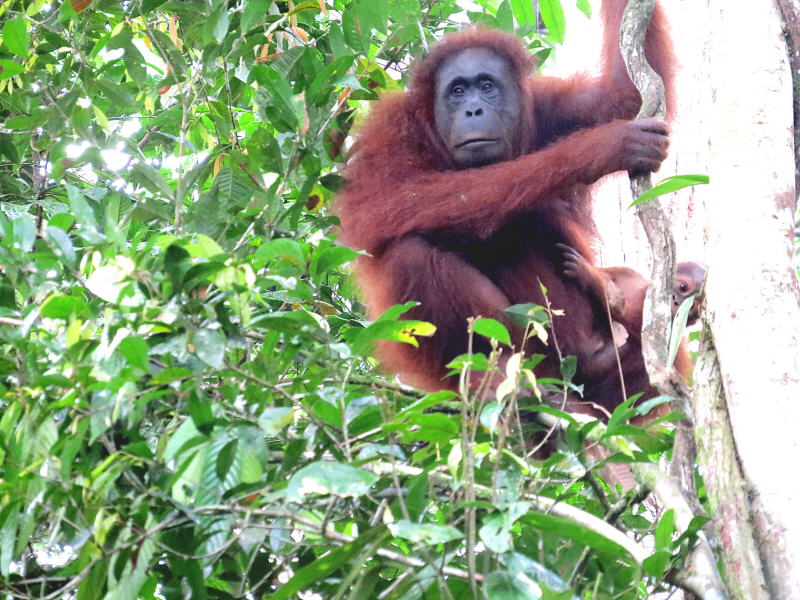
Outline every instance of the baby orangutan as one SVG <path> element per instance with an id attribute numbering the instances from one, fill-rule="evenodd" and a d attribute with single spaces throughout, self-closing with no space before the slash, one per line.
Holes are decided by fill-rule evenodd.
<path id="1" fill-rule="evenodd" d="M 596 304 L 597 310 L 610 315 L 611 323 L 589 334 L 583 344 L 577 350 L 577 357 L 588 393 L 584 395 L 609 410 L 618 404 L 619 391 L 607 387 L 602 376 L 615 366 L 618 354 L 622 363 L 641 357 L 641 332 L 644 301 L 647 289 L 647 281 L 636 271 L 627 267 L 597 267 L 588 262 L 577 250 L 565 244 L 556 244 L 562 253 L 562 268 L 564 276 L 575 281 Z M 698 320 L 705 269 L 695 262 L 681 262 L 677 266 L 671 305 L 673 318 L 683 301 L 694 295 L 695 299 L 690 309 L 687 324 L 692 325 Z M 675 367 L 684 378 L 688 377 L 691 364 L 687 351 L 682 347 L 676 356 Z M 640 389 L 635 384 L 627 389 Z M 608 328 L 613 342 L 609 341 Z"/>

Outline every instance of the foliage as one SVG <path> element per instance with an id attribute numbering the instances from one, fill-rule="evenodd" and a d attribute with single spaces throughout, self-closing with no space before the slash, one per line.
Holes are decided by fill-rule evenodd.
<path id="1" fill-rule="evenodd" d="M 445 392 L 426 396 L 380 377 L 369 354 L 376 338 L 408 341 L 433 332 L 428 324 L 402 321 L 403 306 L 373 324 L 366 320 L 344 267 L 357 253 L 336 244 L 329 204 L 340 183 L 344 144 L 351 128 L 378 93 L 401 89 L 409 56 L 418 55 L 445 31 L 469 20 L 517 31 L 543 59 L 566 27 L 559 2 L 539 3 L 553 38 L 539 31 L 527 2 L 480 0 L 481 11 L 464 13 L 454 0 L 294 0 L 127 0 L 9 0 L 0 7 L 0 265 L 0 588 L 4 598 L 361 598 L 451 598 L 482 593 L 489 598 L 642 598 L 658 586 L 685 543 L 668 520 L 656 525 L 640 504 L 621 502 L 589 468 L 583 441 L 597 425 L 572 420 L 557 453 L 536 461 L 530 440 L 531 411 L 562 414 L 539 404 L 532 360 L 509 360 L 500 397 L 489 402 Z M 636 411 L 625 405 L 607 435 L 625 435 L 637 442 L 627 453 L 647 461 L 669 448 L 669 430 L 650 437 L 623 422 Z M 643 565 L 602 529 L 603 518 L 641 536 L 654 532 L 656 554 Z M 466 355 L 454 363 L 457 370 L 496 368 L 496 357 Z M 482 321 L 473 330 L 505 343 L 508 334 L 499 322 Z M 585 520 L 571 520 L 552 507 L 562 505 L 581 512 Z M 530 322 L 532 334 L 545 336 L 544 317 Z"/>

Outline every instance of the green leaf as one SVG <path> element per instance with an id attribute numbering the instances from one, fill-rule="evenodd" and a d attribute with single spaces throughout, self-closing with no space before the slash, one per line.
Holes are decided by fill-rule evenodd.
<path id="1" fill-rule="evenodd" d="M 150 382 L 153 385 L 164 385 L 190 377 L 193 375 L 193 370 L 183 367 L 171 367 L 161 371 L 153 376 Z"/>
<path id="2" fill-rule="evenodd" d="M 376 319 L 376 322 L 381 321 L 392 321 L 397 319 L 412 308 L 419 305 L 419 303 L 414 301 L 410 301 L 401 305 L 395 305 L 389 308 Z"/>
<path id="3" fill-rule="evenodd" d="M 249 156 L 256 158 L 262 166 L 262 170 L 278 173 L 283 172 L 283 160 L 280 147 L 274 136 L 264 127 L 260 127 L 246 140 L 246 148 Z M 271 194 L 274 195 L 274 188 Z M 280 181 L 276 179 L 276 183 Z"/>
<path id="4" fill-rule="evenodd" d="M 625 560 L 630 560 L 626 549 L 615 542 L 598 533 L 568 519 L 536 511 L 531 511 L 522 517 L 524 521 L 550 535 L 558 536 L 589 547 L 612 556 Z"/>
<path id="5" fill-rule="evenodd" d="M 32 249 L 36 239 L 36 225 L 33 215 L 26 213 L 22 213 L 15 218 L 13 222 L 13 230 L 14 248 L 21 252 L 26 253 Z"/>
<path id="6" fill-rule="evenodd" d="M 433 324 L 423 321 L 406 320 L 402 321 L 386 321 L 380 320 L 363 329 L 352 329 L 350 337 L 355 351 L 360 354 L 368 352 L 373 343 L 378 340 L 396 341 L 407 343 L 415 347 L 419 346 L 416 336 L 431 337 L 437 329 Z"/>
<path id="7" fill-rule="evenodd" d="M 631 207 L 638 205 L 651 200 L 657 197 L 677 191 L 684 188 L 696 185 L 708 184 L 711 178 L 707 175 L 697 174 L 691 174 L 687 175 L 678 175 L 665 178 L 649 190 L 640 195 L 637 199 L 632 202 Z"/>
<path id="8" fill-rule="evenodd" d="M 133 269 L 133 264 L 126 264 L 124 259 L 119 263 L 103 265 L 94 270 L 86 280 L 86 288 L 101 299 L 114 304 L 131 307 L 141 305 L 145 299 L 141 292 L 133 284 L 129 278 Z"/>
<path id="9" fill-rule="evenodd" d="M 373 0 L 357 0 L 349 5 L 347 10 L 343 12 L 342 19 L 342 27 L 345 40 L 352 49 L 367 54 L 371 39 L 371 18 L 372 10 L 371 5 L 384 4 L 383 2 L 376 2 Z"/>
<path id="10" fill-rule="evenodd" d="M 34 0 L 31 2 L 29 2 L 25 12 L 29 16 L 33 16 L 39 13 L 43 9 L 44 5 L 48 3 L 48 0 Z"/>
<path id="11" fill-rule="evenodd" d="M 546 308 L 537 304 L 515 304 L 504 309 L 503 312 L 509 316 L 515 323 L 521 327 L 526 327 L 531 323 L 538 323 L 544 326 L 549 325 L 550 321 Z"/>
<path id="12" fill-rule="evenodd" d="M 3 38 L 3 45 L 12 53 L 22 58 L 26 57 L 30 47 L 30 36 L 28 32 L 27 20 L 22 16 L 17 16 L 6 21 L 2 28 Z"/>
<path id="13" fill-rule="evenodd" d="M 129 74 L 140 88 L 144 88 L 147 84 L 149 80 L 145 66 L 146 62 L 143 55 L 133 44 L 125 45 L 124 52 L 123 61 Z"/>
<path id="14" fill-rule="evenodd" d="M 684 334 L 689 313 L 694 302 L 696 295 L 693 295 L 686 298 L 679 307 L 672 322 L 672 326 L 670 330 L 670 334 L 668 352 L 668 368 L 671 368 L 684 337 Z"/>
<path id="15" fill-rule="evenodd" d="M 170 244 L 164 253 L 164 268 L 176 289 L 181 290 L 185 274 L 191 266 L 191 261 L 190 256 L 186 249 L 177 244 Z"/>
<path id="16" fill-rule="evenodd" d="M 434 443 L 446 444 L 452 440 L 457 439 L 460 433 L 459 418 L 454 416 L 435 413 L 429 414 L 413 413 L 408 416 L 408 421 L 419 427 L 407 431 L 404 436 L 404 441 L 409 442 L 424 441 Z"/>
<path id="17" fill-rule="evenodd" d="M 222 436 L 213 441 L 203 459 L 200 480 L 198 484 L 196 501 L 201 505 L 220 501 L 227 491 L 241 483 L 240 477 L 243 455 L 240 444 L 226 436 Z M 220 530 L 217 526 L 218 521 L 212 516 L 206 521 L 214 532 L 212 536 L 217 539 L 206 541 L 205 550 L 214 551 L 223 545 L 228 536 L 229 532 Z M 228 515 L 223 515 L 222 520 L 228 520 Z"/>
<path id="18" fill-rule="evenodd" d="M 511 502 L 506 509 L 485 517 L 479 532 L 480 538 L 492 552 L 503 553 L 508 552 L 512 547 L 512 543 L 510 531 L 514 523 L 530 509 L 530 502 Z"/>
<path id="19" fill-rule="evenodd" d="M 57 258 L 70 267 L 74 267 L 76 260 L 76 254 L 71 239 L 62 228 L 47 226 L 44 232 L 44 238 Z"/>
<path id="20" fill-rule="evenodd" d="M 212 430 L 211 426 L 214 420 L 214 415 L 211 403 L 208 398 L 196 389 L 190 396 L 188 409 L 192 421 L 198 430 L 209 434 Z"/>
<path id="21" fill-rule="evenodd" d="M 299 501 L 304 497 L 311 494 L 332 495 L 342 497 L 358 497 L 368 493 L 370 488 L 377 480 L 378 476 L 373 473 L 341 463 L 326 461 L 316 461 L 300 469 L 293 475 L 288 484 L 286 493 L 288 499 Z"/>
<path id="22" fill-rule="evenodd" d="M 576 5 L 579 10 L 584 13 L 587 18 L 591 18 L 592 14 L 591 4 L 590 4 L 589 0 L 577 0 Z"/>
<path id="23" fill-rule="evenodd" d="M 646 574 L 652 577 L 662 577 L 668 570 L 671 564 L 672 557 L 670 553 L 665 551 L 660 550 L 645 559 L 642 564 L 643 569 Z"/>
<path id="24" fill-rule="evenodd" d="M 220 330 L 201 329 L 195 333 L 194 338 L 195 353 L 204 363 L 213 368 L 219 369 L 222 365 L 225 354 L 226 344 L 225 337 Z"/>
<path id="25" fill-rule="evenodd" d="M 8 134 L 0 134 L 0 156 L 5 155 L 11 162 L 13 164 L 17 165 L 20 161 L 20 155 L 15 145 L 14 145 L 12 136 Z M 7 119 L 6 123 L 8 123 Z"/>
<path id="26" fill-rule="evenodd" d="M 61 295 L 56 294 L 49 297 L 42 305 L 39 312 L 42 317 L 58 319 L 69 319 L 73 314 L 84 317 L 91 314 L 87 303 L 81 298 L 73 296 Z"/>
<path id="27" fill-rule="evenodd" d="M 568 592 L 569 586 L 565 582 L 564 580 L 555 573 L 538 562 L 518 552 L 506 553 L 501 558 L 501 562 L 506 566 L 508 571 L 513 574 L 521 574 L 533 581 L 539 584 L 544 584 L 551 590 L 558 592 L 567 592 L 558 596 L 558 600 L 578 600 L 578 597 Z"/>
<path id="28" fill-rule="evenodd" d="M 389 524 L 389 529 L 393 536 L 401 538 L 425 545 L 431 545 L 444 543 L 464 538 L 463 534 L 457 528 L 447 525 L 438 525 L 429 523 L 419 524 L 404 519 L 393 523 Z"/>
<path id="29" fill-rule="evenodd" d="M 131 560 L 125 566 L 119 579 L 115 581 L 113 577 L 109 577 L 108 591 L 103 600 L 137 600 L 147 595 L 139 593 L 147 578 L 147 572 L 150 565 L 150 561 L 157 549 L 156 543 L 152 539 L 146 538 L 137 546 L 136 561 Z"/>
<path id="30" fill-rule="evenodd" d="M 349 560 L 353 557 L 363 548 L 369 545 L 376 546 L 387 534 L 387 528 L 384 524 L 370 529 L 354 540 L 325 553 L 319 558 L 298 570 L 291 579 L 281 586 L 273 593 L 268 596 L 273 600 L 286 600 L 294 597 L 301 591 L 323 580 L 333 572 L 346 568 Z"/>
<path id="31" fill-rule="evenodd" d="M 393 0 L 387 3 L 391 20 L 401 24 L 414 23 L 424 15 L 420 3 L 415 0 Z"/>
<path id="32" fill-rule="evenodd" d="M 514 21 L 512 9 L 508 0 L 504 0 L 498 7 L 495 15 L 497 27 L 502 30 L 509 33 L 513 33 L 514 29 Z"/>
<path id="33" fill-rule="evenodd" d="M 566 381 L 571 382 L 577 371 L 577 358 L 573 355 L 568 355 L 563 358 L 560 365 L 560 373 L 563 380 Z"/>
<path id="34" fill-rule="evenodd" d="M 671 551 L 673 547 L 672 537 L 675 532 L 675 509 L 668 509 L 662 516 L 656 528 L 655 535 L 655 546 L 657 550 L 662 550 Z"/>
<path id="35" fill-rule="evenodd" d="M 310 103 L 318 105 L 322 105 L 327 101 L 335 89 L 344 85 L 348 87 L 361 88 L 360 83 L 351 76 L 350 72 L 357 57 L 354 55 L 345 55 L 338 58 L 319 72 L 309 86 L 307 93 Z"/>
<path id="36" fill-rule="evenodd" d="M 269 313 L 258 319 L 257 325 L 270 330 L 295 335 L 299 333 L 307 335 L 311 335 L 320 334 L 322 331 L 316 319 L 310 314 L 303 310 L 293 310 L 295 311 Z"/>
<path id="37" fill-rule="evenodd" d="M 95 216 L 92 210 L 78 188 L 68 183 L 66 186 L 69 203 L 72 208 L 72 212 L 79 224 L 86 225 L 91 225 L 96 227 L 96 221 Z"/>
<path id="38" fill-rule="evenodd" d="M 162 195 L 164 200 L 171 200 L 173 196 L 172 190 L 159 170 L 149 164 L 142 162 L 138 162 L 133 165 L 133 172 L 141 177 L 141 181 L 151 192 Z"/>
<path id="39" fill-rule="evenodd" d="M 521 573 L 514 574 L 504 571 L 495 571 L 487 575 L 484 580 L 482 588 L 484 594 L 488 600 L 538 600 L 542 597 L 541 592 L 541 588 Z"/>
<path id="40" fill-rule="evenodd" d="M 296 266 L 304 269 L 306 260 L 302 246 L 296 240 L 285 238 L 269 240 L 261 246 L 255 253 L 252 260 L 254 269 L 261 269 L 276 258 L 281 258 Z"/>
<path id="41" fill-rule="evenodd" d="M 504 407 L 504 405 L 496 401 L 494 402 L 490 402 L 485 405 L 481 411 L 480 416 L 480 422 L 488 431 L 493 433 L 497 432 L 497 426 Z"/>
<path id="42" fill-rule="evenodd" d="M 118 349 L 120 353 L 130 365 L 143 371 L 149 372 L 149 346 L 143 337 L 136 335 L 125 337 L 119 344 Z"/>
<path id="43" fill-rule="evenodd" d="M 224 480 L 233 467 L 238 447 L 238 439 L 233 439 L 226 443 L 222 448 L 217 456 L 217 460 L 215 466 L 215 473 L 220 480 Z"/>
<path id="44" fill-rule="evenodd" d="M 305 0 L 299 3 L 291 10 L 287 12 L 287 16 L 292 16 L 300 12 L 311 10 L 319 11 L 319 2 L 316 0 Z"/>
<path id="45" fill-rule="evenodd" d="M 24 67 L 20 64 L 12 60 L 4 59 L 0 59 L 0 80 L 3 80 L 19 74 L 24 71 Z"/>
<path id="46" fill-rule="evenodd" d="M 441 390 L 434 393 L 428 394 L 415 402 L 398 413 L 397 418 L 402 419 L 414 412 L 419 412 L 421 413 L 434 406 L 453 400 L 457 397 L 456 393 L 450 390 Z"/>
<path id="47" fill-rule="evenodd" d="M 265 65 L 257 65 L 252 71 L 259 85 L 256 94 L 256 109 L 261 119 L 279 127 L 283 131 L 291 131 L 296 134 L 299 124 L 299 115 L 302 107 L 293 98 L 291 88 L 283 76 L 273 68 Z"/>
<path id="48" fill-rule="evenodd" d="M 15 558 L 14 554 L 14 550 L 16 543 L 17 526 L 19 521 L 19 516 L 20 502 L 16 501 L 9 501 L 0 512 L 0 572 L 5 578 L 9 578 L 11 561 Z"/>
<path id="49" fill-rule="evenodd" d="M 318 280 L 332 270 L 354 259 L 358 256 L 358 252 L 343 246 L 331 246 L 319 252 L 315 253 L 310 266 L 310 273 L 315 280 Z"/>
<path id="50" fill-rule="evenodd" d="M 202 234 L 197 234 L 193 240 L 185 245 L 185 249 L 191 257 L 199 258 L 211 259 L 225 254 L 225 252 L 217 242 L 211 238 Z"/>
<path id="51" fill-rule="evenodd" d="M 446 366 L 454 371 L 450 374 L 456 374 L 464 369 L 468 369 L 474 371 L 487 371 L 489 368 L 489 364 L 488 359 L 485 354 L 479 353 L 470 354 L 466 353 L 461 355 L 454 357 Z"/>
<path id="52" fill-rule="evenodd" d="M 98 79 L 93 82 L 95 86 L 101 89 L 109 102 L 118 110 L 136 110 L 138 107 L 135 96 L 121 84 L 117 84 L 113 80 L 107 79 Z"/>
<path id="53" fill-rule="evenodd" d="M 511 342 L 510 334 L 505 326 L 497 320 L 489 318 L 480 318 L 475 321 L 473 325 L 473 331 L 486 337 L 497 340 L 500 342 L 510 346 Z"/>
<path id="54" fill-rule="evenodd" d="M 268 14 L 268 10 L 270 2 L 269 0 L 247 0 L 240 21 L 240 27 L 243 33 L 247 32 L 256 25 L 263 23 L 264 17 Z"/>
<path id="55" fill-rule="evenodd" d="M 515 19 L 520 26 L 529 25 L 536 25 L 536 17 L 531 0 L 511 0 L 511 6 Z"/>
<path id="56" fill-rule="evenodd" d="M 269 436 L 276 436 L 293 421 L 295 414 L 294 408 L 290 407 L 272 407 L 262 411 L 258 418 L 259 427 Z"/>
<path id="57" fill-rule="evenodd" d="M 286 78 L 288 78 L 298 61 L 301 59 L 305 52 L 305 46 L 297 46 L 292 48 L 288 48 L 271 62 L 270 66 L 280 73 Z M 309 87 L 309 93 L 311 88 Z"/>
<path id="58" fill-rule="evenodd" d="M 187 448 L 191 448 L 205 441 L 207 438 L 201 435 L 191 419 L 186 419 L 172 434 L 167 442 L 163 451 L 164 461 L 172 461 L 179 457 Z M 196 443 L 192 444 L 193 440 Z"/>
<path id="59" fill-rule="evenodd" d="M 224 166 L 219 172 L 214 179 L 212 190 L 222 207 L 237 206 L 244 206 L 247 201 L 252 197 L 253 191 L 248 185 L 237 177 L 229 166 Z"/>
<path id="60" fill-rule="evenodd" d="M 208 45 L 212 43 L 221 44 L 224 40 L 228 30 L 229 24 L 229 16 L 226 1 L 218 3 L 206 22 L 204 29 L 204 36 L 205 44 Z"/>
<path id="61" fill-rule="evenodd" d="M 566 24 L 563 9 L 560 0 L 539 0 L 539 6 L 541 17 L 552 39 L 557 43 L 563 43 L 565 35 Z"/>
<path id="62" fill-rule="evenodd" d="M 616 435 L 618 430 L 632 417 L 637 414 L 637 410 L 633 408 L 634 398 L 628 398 L 614 409 L 609 419 L 606 429 L 606 435 Z"/>
<path id="63" fill-rule="evenodd" d="M 69 231 L 75 223 L 75 219 L 73 215 L 64 211 L 63 213 L 57 213 L 48 219 L 47 225 L 59 228 L 65 232 Z"/>

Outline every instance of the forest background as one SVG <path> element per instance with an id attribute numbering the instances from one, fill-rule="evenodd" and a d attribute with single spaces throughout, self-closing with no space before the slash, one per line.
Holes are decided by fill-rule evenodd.
<path id="1" fill-rule="evenodd" d="M 524 386 L 508 385 L 498 398 L 479 399 L 447 392 L 426 395 L 380 375 L 370 354 L 376 339 L 413 343 L 431 327 L 404 320 L 400 308 L 370 323 L 346 267 L 357 253 L 336 243 L 329 203 L 338 189 L 350 135 L 379 94 L 404 88 L 410 56 L 420 56 L 447 31 L 475 22 L 517 33 L 545 66 L 571 29 L 600 8 L 583 0 L 480 0 L 470 5 L 452 0 L 308 0 L 169 0 L 6 0 L 0 9 L 0 594 L 4 598 L 345 598 L 634 599 L 673 589 L 699 536 L 716 540 L 733 598 L 796 598 L 800 517 L 782 463 L 797 452 L 800 320 L 794 246 L 795 181 L 793 68 L 796 3 L 756 1 L 735 7 L 679 0 L 666 2 L 679 52 L 679 124 L 667 173 L 709 173 L 712 184 L 666 201 L 683 256 L 709 266 L 706 336 L 698 351 L 706 372 L 693 418 L 722 437 L 699 449 L 704 471 L 696 487 L 705 517 L 684 524 L 671 507 L 644 503 L 645 492 L 624 496 L 608 486 L 583 451 L 588 437 L 617 444 L 617 459 L 662 464 L 670 455 L 675 421 L 661 422 L 646 435 L 625 423 L 637 410 L 623 405 L 605 427 L 542 408 Z M 646 271 L 650 256 L 634 226 L 627 184 L 607 183 L 599 201 L 606 264 L 625 262 Z M 565 419 L 557 453 L 534 461 L 527 439 L 535 413 Z M 727 544 L 724 527 L 744 523 L 761 554 Z M 487 320 L 474 328 L 503 345 L 508 333 Z M 455 368 L 480 370 L 486 361 L 468 355 Z M 523 368 L 507 375 L 516 384 L 527 377 Z"/>

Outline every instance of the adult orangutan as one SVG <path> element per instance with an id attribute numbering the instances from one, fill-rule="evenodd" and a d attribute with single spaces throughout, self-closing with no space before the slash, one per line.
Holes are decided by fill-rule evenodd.
<path id="1" fill-rule="evenodd" d="M 396 342 L 384 342 L 377 351 L 384 366 L 408 383 L 431 390 L 454 385 L 444 379 L 447 362 L 467 349 L 467 317 L 482 315 L 503 320 L 502 310 L 516 303 L 545 303 L 540 284 L 545 285 L 550 306 L 565 311 L 552 325 L 562 353 L 579 355 L 577 381 L 596 378 L 585 350 L 607 317 L 580 284 L 563 273 L 561 243 L 576 250 L 591 265 L 595 259 L 591 247 L 595 231 L 587 187 L 605 175 L 619 171 L 638 173 L 655 171 L 667 155 L 668 125 L 659 119 L 633 120 L 641 99 L 626 73 L 617 45 L 619 25 L 626 0 L 605 0 L 602 11 L 605 28 L 602 75 L 596 78 L 580 75 L 566 79 L 532 76 L 533 58 L 516 37 L 493 30 L 473 29 L 445 36 L 417 66 L 407 92 L 385 96 L 374 105 L 353 148 L 346 173 L 347 184 L 337 200 L 336 211 L 341 220 L 342 242 L 371 254 L 358 260 L 357 275 L 373 318 L 392 305 L 413 300 L 421 303 L 406 316 L 435 323 L 438 332 L 415 348 Z M 665 80 L 671 98 L 672 53 L 661 12 L 657 6 L 646 37 L 646 57 Z M 623 368 L 629 396 L 648 385 L 640 354 L 635 360 L 623 352 Z M 536 369 L 540 376 L 557 375 L 559 366 L 553 349 L 528 340 L 526 349 L 549 357 Z M 602 374 L 610 389 L 621 389 L 616 367 Z M 486 351 L 489 344 L 476 338 L 474 350 Z"/>

